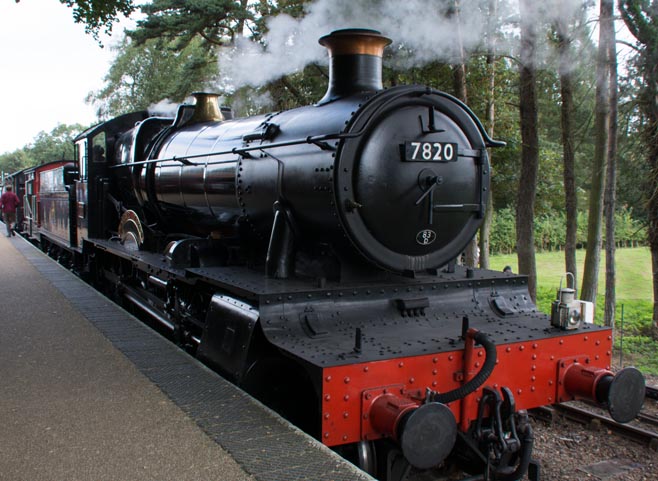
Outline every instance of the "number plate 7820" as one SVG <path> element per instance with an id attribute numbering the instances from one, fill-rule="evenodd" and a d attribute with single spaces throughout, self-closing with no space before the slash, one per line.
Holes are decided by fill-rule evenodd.
<path id="1" fill-rule="evenodd" d="M 409 141 L 405 143 L 405 161 L 435 162 L 449 162 L 456 161 L 458 156 L 458 147 L 457 143 L 445 142 L 429 142 Z"/>

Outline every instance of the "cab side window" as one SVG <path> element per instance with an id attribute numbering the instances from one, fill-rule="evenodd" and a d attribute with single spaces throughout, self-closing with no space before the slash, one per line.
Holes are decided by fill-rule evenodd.
<path id="1" fill-rule="evenodd" d="M 80 180 L 87 180 L 87 139 L 82 139 L 75 144 L 75 154 L 78 165 L 78 168 L 80 176 Z"/>
<path id="2" fill-rule="evenodd" d="M 106 160 L 106 151 L 105 153 L 106 139 L 105 132 L 102 132 L 93 137 L 92 142 L 92 162 L 97 163 L 104 163 Z"/>

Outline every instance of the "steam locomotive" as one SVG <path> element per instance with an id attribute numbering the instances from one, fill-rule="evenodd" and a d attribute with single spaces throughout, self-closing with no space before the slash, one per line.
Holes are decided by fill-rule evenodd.
<path id="1" fill-rule="evenodd" d="M 153 117 L 144 112 L 127 114 L 92 127 L 75 138 L 76 162 L 55 162 L 15 174 L 16 190 L 26 197 L 22 228 L 48 251 L 116 299 L 164 328 L 181 346 L 320 440 L 383 481 L 403 480 L 412 466 L 419 469 L 457 466 L 484 479 L 517 480 L 531 467 L 533 436 L 526 409 L 583 397 L 607 406 L 613 418 L 626 423 L 638 414 L 644 395 L 644 378 L 633 368 L 611 373 L 612 330 L 585 321 L 571 291 L 563 290 L 550 317 L 539 312 L 529 297 L 526 276 L 462 267 L 455 262 L 482 222 L 491 179 L 487 148 L 505 145 L 491 139 L 470 108 L 448 94 L 421 86 L 382 87 L 382 52 L 391 41 L 374 30 L 338 30 L 320 39 L 330 55 L 330 79 L 326 95 L 313 106 L 234 120 L 229 109 L 219 107 L 216 94 L 197 93 L 195 105 L 181 105 L 175 118 Z"/>

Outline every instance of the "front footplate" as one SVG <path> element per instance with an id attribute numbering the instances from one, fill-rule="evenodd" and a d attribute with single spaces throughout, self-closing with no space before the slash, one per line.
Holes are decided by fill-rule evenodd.
<path id="1" fill-rule="evenodd" d="M 512 481 L 520 480 L 528 473 L 529 479 L 535 481 L 539 480 L 539 468 L 531 459 L 534 439 L 526 411 L 517 411 L 512 391 L 503 386 L 500 393 L 491 387 L 485 387 L 482 391 L 482 396 L 479 402 L 477 419 L 466 434 L 460 433 L 460 463 L 466 472 L 481 474 L 483 480 Z M 528 471 L 532 463 L 533 469 Z"/>

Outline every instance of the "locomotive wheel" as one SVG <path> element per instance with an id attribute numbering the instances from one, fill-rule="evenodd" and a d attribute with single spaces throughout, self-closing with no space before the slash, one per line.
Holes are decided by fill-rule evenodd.
<path id="1" fill-rule="evenodd" d="M 375 441 L 362 441 L 348 445 L 340 446 L 336 448 L 337 453 L 352 463 L 360 469 L 371 475 L 380 481 L 404 481 L 407 477 L 411 469 L 411 466 L 398 446 L 389 440 L 383 439 Z"/>
<path id="2" fill-rule="evenodd" d="M 140 220 L 137 214 L 131 210 L 127 210 L 121 217 L 118 229 L 119 236 L 123 245 L 130 250 L 138 250 L 144 241 L 144 235 Z"/>
<path id="3" fill-rule="evenodd" d="M 376 465 L 375 450 L 372 442 L 366 441 L 362 441 L 357 444 L 357 466 L 364 471 L 370 474 L 375 474 Z"/>
<path id="4" fill-rule="evenodd" d="M 346 445 L 342 445 L 333 449 L 342 457 L 346 459 L 363 471 L 375 477 L 377 473 L 376 447 L 374 441 L 359 441 L 361 442 Z"/>
<path id="5" fill-rule="evenodd" d="M 386 440 L 375 441 L 375 449 L 377 468 L 375 476 L 379 481 L 404 481 L 407 477 L 411 469 L 411 466 L 404 456 L 402 452 L 398 446 L 390 441 Z"/>

